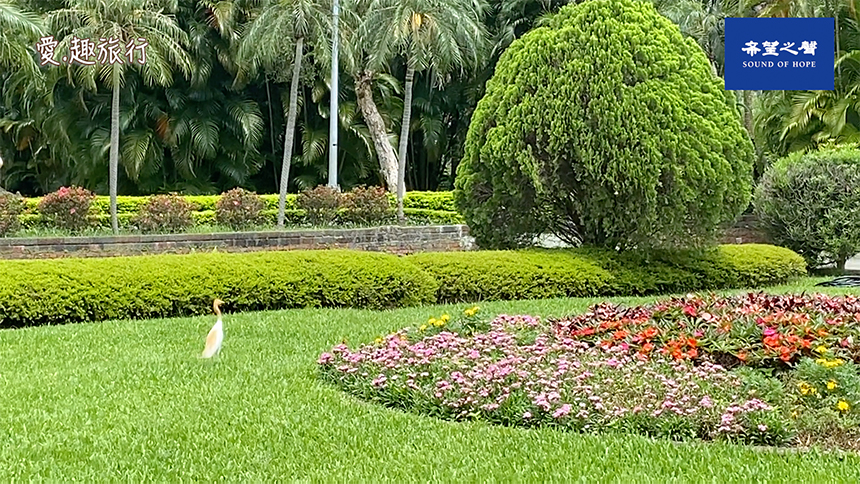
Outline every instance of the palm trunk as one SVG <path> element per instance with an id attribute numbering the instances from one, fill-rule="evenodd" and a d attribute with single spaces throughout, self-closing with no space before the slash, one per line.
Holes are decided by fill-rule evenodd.
<path id="1" fill-rule="evenodd" d="M 371 136 L 380 165 L 380 170 L 389 191 L 397 190 L 397 157 L 388 138 L 385 122 L 380 114 L 372 96 L 371 84 L 372 74 L 366 71 L 359 76 L 354 77 L 354 86 L 358 104 Z"/>
<path id="2" fill-rule="evenodd" d="M 286 125 L 283 160 L 282 167 L 277 225 L 280 229 L 284 226 L 285 212 L 285 205 L 293 145 L 297 110 L 297 101 L 299 78 L 300 73 L 303 49 L 303 38 L 297 38 L 296 43 L 292 81 L 291 80 L 289 111 Z"/>
<path id="3" fill-rule="evenodd" d="M 117 196 L 118 171 L 119 131 L 119 118 L 120 84 L 118 81 L 118 76 L 114 73 L 114 79 L 112 96 L 111 117 L 111 135 L 109 159 L 109 188 L 111 224 L 114 235 L 118 235 Z"/>
<path id="4" fill-rule="evenodd" d="M 397 192 L 397 215 L 398 219 L 401 223 L 405 222 L 403 202 L 405 194 L 406 154 L 407 144 L 411 119 L 411 112 L 412 92 L 414 76 L 414 69 L 408 66 L 405 79 L 404 104 L 403 117 L 401 127 L 401 131 L 399 143 L 398 187 Z"/>

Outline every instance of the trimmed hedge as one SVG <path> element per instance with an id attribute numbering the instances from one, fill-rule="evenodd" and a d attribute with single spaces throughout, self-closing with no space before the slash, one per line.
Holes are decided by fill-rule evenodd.
<path id="1" fill-rule="evenodd" d="M 404 198 L 404 209 L 420 209 L 426 211 L 456 212 L 451 191 L 436 192 L 428 192 L 414 191 L 407 192 Z M 117 207 L 118 215 L 127 214 L 136 214 L 147 201 L 148 196 L 117 196 Z M 221 195 L 188 195 L 183 197 L 190 202 L 196 204 L 198 212 L 214 211 L 216 202 Z M 98 196 L 93 200 L 90 210 L 93 215 L 109 215 L 109 196 Z M 273 194 L 259 195 L 265 203 L 265 209 L 277 212 L 279 195 Z M 298 211 L 297 194 L 288 194 L 286 200 L 286 211 Z M 26 209 L 29 214 L 38 214 L 37 206 L 41 198 L 26 198 Z M 394 194 L 389 193 L 388 196 L 392 204 L 396 204 L 396 199 Z"/>
<path id="2" fill-rule="evenodd" d="M 215 253 L 106 258 L 0 261 L 0 327 L 12 327 L 132 318 L 139 319 L 206 314 L 211 311 L 211 301 L 217 297 L 226 301 L 225 311 L 242 311 L 311 307 L 341 307 L 381 309 L 432 303 L 437 284 L 431 276 L 410 263 L 394 255 L 362 251 L 328 250 L 324 251 L 282 251 L 233 254 Z"/>
<path id="3" fill-rule="evenodd" d="M 653 253 L 647 256 L 633 253 L 619 254 L 605 250 L 589 248 L 565 249 L 534 249 L 519 251 L 487 251 L 414 254 L 405 258 L 434 275 L 439 284 L 436 296 L 437 302 L 445 303 L 538 298 L 610 296 L 642 296 L 713 289 L 750 288 L 783 283 L 806 274 L 806 265 L 802 257 L 787 249 L 768 245 L 746 244 L 742 245 L 724 245 L 707 252 L 673 252 Z"/>
<path id="4" fill-rule="evenodd" d="M 463 220 L 460 214 L 453 212 L 411 208 L 404 210 L 405 215 L 413 222 L 423 224 L 462 224 Z M 36 214 L 24 214 L 19 216 L 21 227 L 29 229 L 48 226 L 41 216 Z M 216 225 L 216 214 L 214 210 L 196 211 L 191 213 L 196 225 Z M 285 213 L 286 223 L 294 225 L 304 224 L 305 211 L 298 209 L 287 209 Z M 106 228 L 111 228 L 109 214 L 90 215 L 96 226 Z M 261 214 L 262 223 L 275 224 L 278 210 L 266 209 Z M 125 228 L 130 227 L 135 213 L 118 213 L 119 226 Z M 395 212 L 393 208 L 390 212 L 393 221 Z"/>
<path id="5" fill-rule="evenodd" d="M 612 253 L 594 249 L 536 249 L 520 251 L 486 251 L 422 253 L 404 257 L 374 252 L 345 250 L 282 251 L 245 253 L 214 253 L 104 258 L 29 260 L 0 260 L 0 328 L 117 319 L 139 319 L 207 314 L 214 297 L 224 299 L 227 312 L 308 307 L 342 307 L 382 309 L 433 303 L 448 303 L 535 298 L 651 295 L 712 289 L 751 288 L 781 283 L 805 274 L 805 261 L 793 251 L 773 246 L 748 244 L 723 246 L 709 252 L 641 255 Z"/>

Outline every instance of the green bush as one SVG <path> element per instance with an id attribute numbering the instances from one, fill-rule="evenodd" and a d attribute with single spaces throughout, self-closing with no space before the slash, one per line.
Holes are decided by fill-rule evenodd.
<path id="1" fill-rule="evenodd" d="M 132 318 L 136 319 L 205 314 L 210 310 L 212 300 L 217 297 L 226 301 L 225 310 L 242 311 L 310 307 L 343 307 L 381 309 L 430 303 L 434 301 L 435 281 L 415 266 L 393 255 L 358 251 L 330 250 L 326 251 L 277 251 L 234 254 L 214 253 L 106 258 L 37 260 L 0 260 L 0 327 L 21 326 Z"/>
<path id="2" fill-rule="evenodd" d="M 174 193 L 151 196 L 141 208 L 139 214 L 134 217 L 132 221 L 137 228 L 145 233 L 182 232 L 193 226 L 194 220 L 191 214 L 196 207 L 180 195 Z"/>
<path id="3" fill-rule="evenodd" d="M 860 252 L 860 150 L 854 146 L 826 148 L 808 153 L 797 152 L 779 160 L 766 170 L 756 189 L 754 204 L 760 227 L 775 244 L 790 248 L 805 257 L 811 267 L 834 262 L 839 269 L 844 269 L 846 260 Z"/>
<path id="4" fill-rule="evenodd" d="M 235 188 L 223 194 L 218 200 L 216 204 L 216 219 L 219 224 L 229 226 L 235 229 L 242 229 L 261 223 L 261 213 L 265 207 L 265 203 L 255 192 L 251 192 L 240 188 Z"/>
<path id="5" fill-rule="evenodd" d="M 21 225 L 18 217 L 24 212 L 25 208 L 24 200 L 21 196 L 6 192 L 8 193 L 0 193 L 0 236 L 11 234 L 20 229 Z"/>
<path id="6" fill-rule="evenodd" d="M 619 254 L 609 250 L 590 248 L 564 249 L 535 249 L 519 251 L 487 251 L 414 254 L 405 258 L 434 275 L 438 282 L 437 300 L 444 303 L 560 297 L 637 296 L 687 292 L 708 289 L 751 288 L 783 283 L 806 274 L 804 261 L 799 255 L 787 249 L 767 245 L 747 244 L 743 245 L 725 245 L 706 251 L 660 251 L 645 255 L 633 253 Z"/>
<path id="7" fill-rule="evenodd" d="M 456 208 L 454 202 L 452 191 L 430 192 L 413 191 L 407 192 L 404 198 L 404 208 L 423 209 L 441 211 L 456 212 Z M 388 194 L 392 205 L 396 204 L 396 198 L 395 194 Z"/>
<path id="8" fill-rule="evenodd" d="M 722 225 L 732 223 L 749 204 L 755 150 L 740 120 L 733 94 L 724 90 L 724 82 L 714 74 L 706 56 L 693 39 L 685 39 L 676 25 L 657 13 L 652 3 L 629 0 L 593 0 L 563 7 L 542 26 L 517 39 L 504 51 L 473 115 L 467 135 L 463 159 L 458 168 L 453 197 L 481 248 L 511 248 L 530 241 L 534 235 L 551 231 L 566 240 L 607 248 L 700 247 L 711 245 Z"/>
<path id="9" fill-rule="evenodd" d="M 447 225 L 464 223 L 463 217 L 458 212 L 454 211 L 437 210 L 417 208 L 404 208 L 404 214 L 408 220 L 416 223 L 429 224 L 443 224 Z M 391 215 L 395 214 L 393 209 L 390 212 Z"/>

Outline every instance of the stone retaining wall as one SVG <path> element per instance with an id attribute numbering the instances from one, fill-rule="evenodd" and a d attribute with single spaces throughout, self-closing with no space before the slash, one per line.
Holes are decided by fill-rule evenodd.
<path id="1" fill-rule="evenodd" d="M 353 229 L 311 230 L 193 234 L 108 236 L 88 237 L 26 238 L 0 238 L 0 258 L 12 259 L 25 258 L 93 257 L 171 253 L 183 253 L 205 250 L 222 250 L 228 252 L 267 250 L 329 249 L 333 248 L 378 251 L 400 254 L 409 254 L 413 252 L 471 250 L 473 244 L 466 225 L 434 225 L 430 226 L 387 226 Z"/>

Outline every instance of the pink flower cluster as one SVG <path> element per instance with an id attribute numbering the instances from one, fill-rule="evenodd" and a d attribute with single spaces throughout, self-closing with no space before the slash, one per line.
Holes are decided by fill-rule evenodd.
<path id="1" fill-rule="evenodd" d="M 681 419 L 700 436 L 738 435 L 761 430 L 744 426 L 743 414 L 774 411 L 761 401 L 744 399 L 739 377 L 708 361 L 675 360 L 663 355 L 648 356 L 619 346 L 608 348 L 590 345 L 552 330 L 551 325 L 533 317 L 500 315 L 491 322 L 489 331 L 465 337 L 447 330 L 411 343 L 404 330 L 386 336 L 381 343 L 361 346 L 354 351 L 342 343 L 320 356 L 319 363 L 324 376 L 350 393 L 374 401 L 453 419 L 481 418 L 493 422 L 523 426 L 550 425 L 585 431 L 633 427 L 659 433 L 662 421 Z"/>

